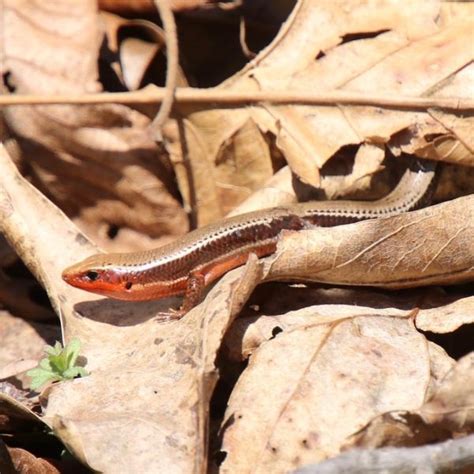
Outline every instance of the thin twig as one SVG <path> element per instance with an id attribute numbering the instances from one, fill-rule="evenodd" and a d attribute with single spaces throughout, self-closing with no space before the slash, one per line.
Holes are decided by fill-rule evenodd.
<path id="1" fill-rule="evenodd" d="M 474 100 L 470 99 L 436 98 L 430 98 L 407 96 L 369 96 L 355 93 L 329 92 L 322 94 L 295 93 L 281 92 L 264 92 L 260 91 L 248 92 L 230 91 L 215 89 L 176 88 L 175 101 L 181 103 L 195 104 L 238 105 L 265 103 L 284 104 L 331 105 L 362 105 L 388 107 L 407 109 L 424 109 L 436 107 L 459 110 L 474 110 Z M 135 104 L 146 104 L 163 102 L 166 92 L 164 88 L 155 88 L 151 91 L 145 90 L 122 93 L 109 93 L 70 95 L 8 95 L 0 96 L 0 106 L 17 105 L 47 105 L 59 104 L 66 105 L 71 104 L 82 105 L 106 103 Z"/>
<path id="2" fill-rule="evenodd" d="M 400 109 L 417 109 L 424 110 L 434 107 L 457 110 L 474 110 L 474 100 L 465 98 L 449 98 L 398 96 L 384 96 L 368 95 L 351 92 L 333 91 L 319 93 L 275 91 L 253 91 L 247 92 L 214 88 L 205 89 L 189 88 L 177 88 L 174 97 L 175 101 L 180 103 L 197 104 L 228 105 L 237 106 L 262 103 L 275 104 L 295 104 L 318 105 L 355 105 L 381 107 L 388 107 Z M 67 95 L 0 95 L 0 107 L 9 105 L 88 104 L 114 103 L 127 104 L 146 104 L 163 102 L 169 92 L 164 88 L 154 88 L 124 93 L 110 93 Z"/>
<path id="3" fill-rule="evenodd" d="M 155 139 L 160 142 L 162 139 L 161 129 L 168 118 L 172 109 L 177 82 L 179 56 L 177 35 L 174 17 L 167 0 L 154 0 L 162 20 L 163 26 L 165 32 L 166 44 L 167 68 L 164 94 L 161 102 L 161 106 L 151 125 L 152 128 L 155 132 Z"/>

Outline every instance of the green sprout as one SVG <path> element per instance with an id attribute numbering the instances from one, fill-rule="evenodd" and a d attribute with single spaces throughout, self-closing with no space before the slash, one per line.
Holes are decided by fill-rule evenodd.
<path id="1" fill-rule="evenodd" d="M 45 346 L 45 353 L 48 355 L 40 361 L 38 366 L 30 370 L 26 373 L 32 380 L 30 386 L 32 390 L 36 390 L 43 385 L 48 382 L 70 380 L 80 376 L 87 376 L 88 372 L 83 367 L 75 365 L 78 357 L 81 344 L 77 338 L 73 338 L 63 349 L 61 342 L 56 342 L 55 347 L 49 346 Z"/>

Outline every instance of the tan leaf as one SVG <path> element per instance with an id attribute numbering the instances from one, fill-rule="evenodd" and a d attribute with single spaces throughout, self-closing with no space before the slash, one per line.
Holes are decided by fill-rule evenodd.
<path id="1" fill-rule="evenodd" d="M 440 160 L 473 166 L 474 142 L 472 131 L 474 127 L 474 117 L 467 115 L 461 118 L 449 113 L 435 110 L 428 110 L 433 120 L 428 120 L 408 129 L 397 135 L 391 140 L 389 145 L 393 153 L 398 154 L 402 151 L 406 153 L 415 154 L 424 158 Z M 474 64 L 465 69 L 471 71 L 468 80 L 472 82 L 474 70 Z"/>
<path id="2" fill-rule="evenodd" d="M 431 291 L 425 288 L 408 292 L 384 293 L 368 289 L 336 288 L 325 289 L 321 288 L 308 288 L 302 285 L 287 287 L 279 283 L 273 291 L 257 290 L 257 295 L 251 296 L 250 309 L 260 293 L 264 299 L 262 303 L 257 303 L 256 310 L 247 309 L 242 316 L 233 323 L 226 335 L 225 346 L 229 357 L 236 361 L 246 360 L 259 346 L 282 332 L 306 327 L 310 325 L 334 322 L 362 315 L 368 315 L 398 318 L 414 318 L 415 325 L 419 330 L 440 333 L 452 333 L 464 324 L 474 323 L 473 298 L 447 295 L 436 290 Z"/>
<path id="3" fill-rule="evenodd" d="M 349 8 L 344 0 L 316 2 L 301 0 L 296 5 L 290 17 L 274 41 L 241 71 L 218 87 L 216 91 L 271 93 L 277 91 L 313 92 L 337 91 L 362 94 L 368 97 L 377 94 L 409 96 L 468 98 L 469 92 L 473 54 L 465 45 L 472 41 L 473 9 L 466 6 L 442 8 L 439 2 L 411 2 L 401 9 L 388 2 L 370 3 L 363 1 L 351 2 Z M 345 146 L 350 145 L 361 148 L 361 159 L 365 148 L 375 145 L 381 148 L 377 157 L 364 156 L 364 173 L 357 169 L 337 183 L 339 194 L 366 187 L 368 179 L 378 169 L 386 147 L 396 154 L 407 151 L 426 157 L 473 165 L 474 154 L 467 138 L 471 128 L 469 114 L 458 112 L 387 108 L 382 102 L 379 107 L 338 105 L 326 106 L 263 103 L 245 108 L 240 107 L 206 110 L 202 107 L 182 107 L 187 119 L 195 125 L 194 134 L 200 137 L 200 147 L 209 149 L 207 166 L 219 169 L 216 149 L 227 147 L 226 137 L 235 136 L 236 129 L 244 125 L 249 115 L 265 136 L 272 138 L 293 171 L 304 182 L 319 187 L 321 167 Z M 337 186 L 326 179 L 322 183 L 330 196 L 335 194 L 329 188 Z M 202 200 L 203 207 L 198 210 L 198 222 L 207 222 L 207 218 L 200 219 L 199 214 L 208 215 Z M 227 177 L 222 183 L 231 190 L 233 181 Z M 361 39 L 349 41 L 351 35 L 362 35 Z M 194 181 L 193 170 L 185 179 Z M 190 187 L 182 180 L 180 184 L 181 189 Z M 171 137 L 168 147 L 178 138 Z M 229 200 L 238 205 L 238 199 Z M 181 142 L 187 137 L 181 134 Z"/>
<path id="4" fill-rule="evenodd" d="M 474 421 L 474 402 L 471 390 L 465 388 L 472 386 L 474 373 L 473 368 L 473 354 L 471 353 L 461 359 L 456 363 L 451 362 L 451 367 L 444 371 L 444 375 L 438 382 L 436 387 L 428 393 L 427 401 L 419 408 L 410 412 L 398 412 L 386 413 L 371 420 L 369 424 L 347 441 L 345 449 L 356 447 L 375 448 L 385 446 L 415 446 L 460 436 L 471 432 Z M 443 364 L 445 370 L 447 364 Z"/>
<path id="5" fill-rule="evenodd" d="M 266 280 L 301 280 L 340 284 L 351 284 L 403 288 L 430 284 L 451 283 L 473 280 L 474 272 L 474 196 L 467 196 L 446 203 L 387 219 L 381 219 L 328 229 L 323 228 L 286 234 L 280 241 L 278 252 L 268 262 Z"/>
<path id="6" fill-rule="evenodd" d="M 223 426 L 225 426 L 223 448 L 227 455 L 222 466 L 222 472 L 287 472 L 301 465 L 322 460 L 339 452 L 347 437 L 364 426 L 375 415 L 396 409 L 414 410 L 423 403 L 426 390 L 430 383 L 430 355 L 425 338 L 416 331 L 409 320 L 379 316 L 362 316 L 335 323 L 311 325 L 279 334 L 272 340 L 261 346 L 253 355 L 247 368 L 240 378 L 230 398 Z"/>
<path id="7" fill-rule="evenodd" d="M 167 150 L 174 165 L 177 179 L 188 210 L 199 209 L 198 215 L 193 217 L 194 222 L 210 222 L 218 218 L 222 215 L 218 199 L 218 193 L 216 185 L 215 171 L 208 159 L 208 151 L 204 142 L 193 124 L 186 119 L 178 119 L 173 123 L 166 126 L 163 131 L 168 138 Z M 194 183 L 198 183 L 197 188 L 194 187 Z M 191 171 L 192 179 L 188 178 Z"/>
<path id="8" fill-rule="evenodd" d="M 179 321 L 161 324 L 150 318 L 156 313 L 151 304 L 131 310 L 122 305 L 122 309 L 130 319 L 118 322 L 120 308 L 111 311 L 116 324 L 128 324 L 120 326 L 92 319 L 104 316 L 104 305 L 91 307 L 88 313 L 86 302 L 77 308 L 87 317 L 74 324 L 77 313 L 71 315 L 66 322 L 74 325 L 70 332 L 84 342 L 84 354 L 87 358 L 91 376 L 53 387 L 49 395 L 45 419 L 74 454 L 86 464 L 99 471 L 107 471 L 112 466 L 120 471 L 157 472 L 173 467 L 178 472 L 205 471 L 207 445 L 206 428 L 209 403 L 216 379 L 214 362 L 224 331 L 248 296 L 247 284 L 256 278 L 251 276 L 254 270 L 250 267 L 243 282 L 238 274 L 230 274 L 225 277 L 220 286 L 210 293 L 204 304 Z M 130 443 L 130 426 L 133 426 L 134 443 Z"/>
<path id="9" fill-rule="evenodd" d="M 60 330 L 55 326 L 51 325 L 30 323 L 19 318 L 14 317 L 7 312 L 0 310 L 0 338 L 2 342 L 2 350 L 0 353 L 0 379 L 14 376 L 31 368 L 37 365 L 37 361 L 43 357 L 44 349 L 45 344 L 54 345 L 54 342 L 60 338 Z"/>
<path id="10" fill-rule="evenodd" d="M 109 471 L 111 466 L 122 471 L 160 471 L 170 466 L 181 472 L 203 471 L 205 467 L 207 451 L 206 428 L 209 402 L 216 379 L 214 363 L 224 333 L 261 277 L 255 257 L 244 269 L 226 275 L 203 303 L 179 321 L 160 322 L 153 319 L 158 313 L 169 308 L 169 301 L 130 305 L 126 303 L 101 299 L 70 287 L 61 280 L 61 270 L 67 265 L 96 250 L 59 210 L 48 201 L 20 175 L 1 147 L 0 152 L 0 229 L 35 275 L 44 285 L 61 319 L 66 343 L 73 337 L 79 338 L 82 344 L 81 355 L 86 358 L 90 376 L 50 387 L 44 395 L 48 402 L 44 419 L 74 454 L 96 471 Z M 134 431 L 134 442 L 130 443 L 130 426 Z"/>
<path id="11" fill-rule="evenodd" d="M 165 130 L 167 140 L 166 145 L 174 165 L 181 191 L 187 204 L 196 210 L 196 217 L 198 225 L 206 224 L 222 217 L 245 199 L 264 182 L 272 176 L 273 170 L 269 147 L 253 120 L 245 110 L 224 114 L 220 110 L 192 113 L 192 119 L 178 119 L 176 125 L 169 125 Z"/>
<path id="12" fill-rule="evenodd" d="M 117 56 L 119 62 L 113 62 L 109 65 L 128 90 L 136 90 L 140 87 L 147 72 L 154 66 L 153 70 L 156 74 L 158 67 L 154 64 L 160 52 L 163 61 L 167 60 L 163 50 L 166 43 L 165 33 L 162 28 L 150 21 L 137 19 L 130 20 L 113 14 L 101 11 L 100 17 L 107 40 L 108 47 L 113 54 Z M 183 70 L 178 66 L 177 81 L 178 86 L 188 86 Z"/>
<path id="13" fill-rule="evenodd" d="M 246 198 L 259 188 L 257 186 L 273 176 L 273 167 L 269 147 L 253 120 L 249 119 L 228 141 L 230 145 L 222 147 L 216 160 L 219 164 L 216 177 L 219 197 L 224 213 L 227 214 L 235 207 L 235 203 L 242 201 L 242 197 Z"/>
<path id="14" fill-rule="evenodd" d="M 464 324 L 474 324 L 474 296 L 468 296 L 446 303 L 440 305 L 438 301 L 433 301 L 433 307 L 424 309 L 419 312 L 416 317 L 416 325 L 419 330 L 424 331 L 430 331 L 436 333 L 446 333 L 453 332 Z"/>
<path id="15" fill-rule="evenodd" d="M 10 428 L 16 426 L 26 423 L 35 425 L 35 428 L 45 429 L 48 427 L 39 416 L 31 410 L 26 407 L 26 403 L 22 403 L 11 396 L 10 396 L 5 393 L 0 393 L 0 415 L 8 418 L 10 424 Z M 1 422 L 5 424 L 3 420 Z"/>
<path id="16" fill-rule="evenodd" d="M 392 288 L 472 281 L 474 272 L 473 199 L 468 197 L 398 217 L 334 228 L 285 234 L 274 257 L 259 261 L 252 257 L 245 267 L 229 273 L 217 283 L 200 305 L 179 321 L 153 320 L 176 300 L 130 304 L 107 300 L 68 287 L 60 278 L 63 268 L 98 250 L 68 220 L 19 174 L 1 148 L 0 153 L 0 229 L 44 286 L 60 318 L 65 341 L 79 337 L 90 376 L 50 387 L 43 393 L 46 422 L 72 452 L 93 470 L 126 472 L 199 471 L 207 470 L 207 429 L 210 400 L 217 377 L 215 361 L 225 333 L 257 284 L 267 280 L 319 281 L 344 285 L 359 284 Z M 121 244 L 152 247 L 152 240 L 138 240 L 137 232 L 177 235 L 186 229 L 186 211 L 198 225 L 218 218 L 242 200 L 249 209 L 294 200 L 289 169 L 272 178 L 273 171 L 288 162 L 298 181 L 322 185 L 330 196 L 366 188 L 389 150 L 396 155 L 405 152 L 472 165 L 471 116 L 463 110 L 420 109 L 332 104 L 324 106 L 276 104 L 263 100 L 260 104 L 229 106 L 178 104 L 165 129 L 166 145 L 187 207 L 181 210 L 167 160 L 147 133 L 148 115 L 124 106 L 9 108 L 6 118 L 35 182 L 94 232 L 99 243 L 113 226 L 126 227 L 119 235 Z M 468 415 L 463 404 L 468 399 L 459 382 L 468 370 L 438 391 L 438 384 L 454 363 L 441 348 L 427 341 L 418 328 L 447 332 L 472 321 L 470 295 L 433 302 L 424 291 L 416 291 L 402 304 L 405 293 L 398 298 L 371 291 L 370 302 L 358 308 L 355 290 L 333 305 L 310 300 L 308 288 L 302 301 L 289 301 L 293 287 L 279 286 L 281 299 L 272 302 L 280 313 L 271 312 L 246 327 L 237 325 L 228 343 L 235 358 L 252 354 L 250 365 L 235 387 L 224 426 L 225 472 L 282 472 L 331 456 L 355 442 L 352 435 L 377 420 L 395 438 L 401 425 L 409 438 L 415 432 L 403 421 L 397 425 L 385 422 L 395 413 L 405 413 L 426 427 L 417 411 L 430 398 L 436 421 L 460 427 Z M 409 2 L 403 7 L 388 2 L 300 0 L 275 41 L 244 69 L 215 90 L 223 92 L 335 92 L 458 99 L 462 104 L 472 80 L 472 52 L 466 47 L 472 31 L 472 7 L 441 6 L 438 2 Z M 96 65 L 100 34 L 92 0 L 49 19 L 35 16 L 42 9 L 6 0 L 6 33 L 15 40 L 7 45 L 9 77 L 19 93 L 31 92 L 75 94 L 98 89 Z M 331 180 L 319 176 L 321 168 L 349 150 L 354 161 L 351 174 Z M 440 407 L 455 406 L 456 416 L 444 418 Z M 266 182 L 265 196 L 249 194 Z M 57 54 L 58 37 L 64 43 Z M 3 405 L 16 406 L 2 397 Z"/>
<path id="17" fill-rule="evenodd" d="M 297 200 L 291 181 L 292 177 L 290 167 L 284 167 L 272 176 L 260 189 L 255 191 L 250 197 L 241 203 L 238 207 L 227 215 L 231 216 L 267 208 L 282 206 L 295 203 Z"/>
<path id="18" fill-rule="evenodd" d="M 110 226 L 129 228 L 157 237 L 163 234 L 180 235 L 187 227 L 186 215 L 172 192 L 173 180 L 165 158 L 159 155 L 157 146 L 147 132 L 150 119 L 138 111 L 125 106 L 104 104 L 92 106 L 39 106 L 11 107 L 4 109 L 6 123 L 14 133 L 21 150 L 22 163 L 27 163 L 35 184 L 42 189 L 72 215 L 80 215 L 82 221 L 94 224 L 96 240 L 108 245 L 107 232 Z M 51 16 L 39 5 L 8 0 L 3 6 L 4 15 L 3 32 L 10 39 L 5 44 L 5 60 L 2 65 L 2 71 L 9 74 L 9 82 L 19 94 L 48 94 L 59 93 L 71 96 L 86 92 L 97 92 L 100 88 L 97 67 L 101 36 L 95 2 L 91 0 L 72 4 L 56 0 L 47 7 L 56 14 Z"/>
<path id="19" fill-rule="evenodd" d="M 462 432 L 467 433 L 472 432 L 474 425 L 474 394 L 472 390 L 465 388 L 474 386 L 474 353 L 472 352 L 458 361 L 457 363 L 441 382 L 438 389 L 428 401 L 419 409 L 419 413 L 424 421 L 430 425 L 435 425 L 444 427 L 456 432 Z"/>
<path id="20" fill-rule="evenodd" d="M 140 86 L 146 71 L 152 61 L 159 50 L 159 46 L 155 44 L 136 38 L 131 37 L 124 40 L 121 49 L 121 58 L 123 65 L 125 84 L 126 82 L 128 90 L 137 90 Z"/>

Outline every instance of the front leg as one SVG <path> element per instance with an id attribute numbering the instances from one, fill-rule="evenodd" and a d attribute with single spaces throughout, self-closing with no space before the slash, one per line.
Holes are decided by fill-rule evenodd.
<path id="1" fill-rule="evenodd" d="M 170 308 L 167 312 L 161 312 L 156 315 L 155 320 L 159 322 L 165 322 L 180 319 L 195 306 L 201 301 L 202 293 L 205 286 L 205 277 L 200 273 L 194 273 L 189 275 L 186 284 L 186 288 L 184 294 L 183 303 L 179 309 L 174 309 Z"/>

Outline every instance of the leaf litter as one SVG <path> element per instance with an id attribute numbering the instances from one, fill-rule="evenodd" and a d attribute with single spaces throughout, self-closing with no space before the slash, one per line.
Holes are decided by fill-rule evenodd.
<path id="1" fill-rule="evenodd" d="M 90 376 L 49 387 L 44 396 L 47 402 L 42 418 L 83 463 L 98 471 L 151 472 L 172 466 L 176 473 L 206 470 L 209 403 L 217 378 L 216 357 L 226 332 L 259 282 L 275 280 L 297 280 L 403 288 L 407 276 L 418 285 L 473 281 L 472 198 L 466 197 L 404 216 L 328 229 L 285 234 L 274 257 L 261 262 L 251 258 L 247 265 L 228 274 L 212 288 L 204 302 L 179 321 L 157 322 L 153 316 L 169 307 L 170 301 L 135 304 L 107 301 L 66 286 L 59 277 L 63 268 L 98 250 L 69 220 L 19 175 L 3 148 L 0 157 L 0 228 L 46 290 L 60 319 L 65 341 L 79 337 Z M 470 357 L 456 362 L 419 331 L 450 332 L 472 321 L 471 296 L 453 299 L 441 296 L 431 308 L 415 291 L 403 308 L 397 308 L 397 298 L 386 294 L 386 307 L 381 311 L 377 294 L 363 308 L 315 302 L 304 309 L 258 318 L 226 341 L 234 350 L 242 345 L 243 358 L 251 354 L 250 362 L 233 389 L 222 427 L 225 472 L 282 472 L 335 455 L 349 446 L 370 446 L 373 440 L 354 437 L 391 412 L 416 413 L 427 426 L 443 426 L 444 436 L 467 429 L 471 407 L 462 383 L 471 370 Z M 343 179 L 345 191 L 367 187 L 371 176 L 381 168 L 384 149 L 472 166 L 471 117 L 439 110 L 413 111 L 363 106 L 267 105 L 227 108 L 178 106 L 179 117 L 165 127 L 165 143 L 186 205 L 195 207 L 199 224 L 216 219 L 246 199 L 272 177 L 275 159 L 267 137 L 273 137 L 276 146 L 300 181 L 331 188 L 330 181 L 317 173 L 344 145 L 359 145 L 353 172 Z M 401 95 L 462 97 L 472 73 L 472 53 L 465 46 L 473 18 L 472 8 L 430 2 L 410 2 L 403 10 L 387 4 L 320 2 L 299 1 L 277 38 L 240 72 L 218 87 L 225 90 L 335 90 L 378 94 L 395 90 Z M 82 211 L 96 222 L 125 222 L 132 230 L 163 231 L 158 221 L 137 220 L 136 215 L 150 216 L 164 200 L 166 211 L 177 218 L 165 232 L 178 235 L 185 219 L 172 194 L 160 194 L 166 187 L 137 156 L 155 157 L 156 147 L 143 132 L 149 122 L 146 116 L 123 106 L 96 106 L 82 112 L 62 106 L 30 108 L 11 108 L 5 119 L 18 137 L 24 157 L 32 155 L 24 140 L 32 139 L 42 146 L 33 167 L 36 183 L 51 184 L 50 193 L 68 209 L 67 199 L 84 195 L 71 182 L 63 188 L 60 178 L 46 172 L 52 156 L 63 160 L 65 176 L 75 177 L 83 159 L 91 168 L 90 179 L 101 170 L 105 183 L 88 182 L 93 196 L 102 186 L 126 197 L 124 205 L 111 204 L 110 196 L 104 196 L 98 209 Z M 55 81 L 55 91 L 46 82 L 17 83 L 18 92 L 73 92 L 97 87 L 89 56 L 83 56 L 83 83 L 76 89 L 77 78 Z M 97 51 L 95 19 L 86 1 L 82 7 L 85 47 Z M 295 198 L 288 193 L 268 193 L 273 206 Z M 28 75 L 14 55 L 9 66 L 25 82 Z M 33 77 L 40 75 L 32 56 L 25 63 Z M 367 38 L 344 41 L 350 34 L 370 33 Z M 252 324 L 255 335 L 247 345 L 245 333 Z M 442 411 L 457 406 L 453 417 L 442 417 Z M 183 160 L 188 160 L 191 173 L 184 173 Z M 129 203 L 139 197 L 141 211 Z M 282 330 L 275 337 L 275 323 Z"/>

